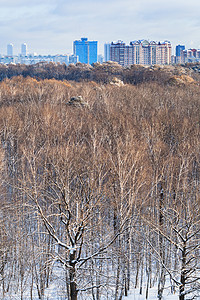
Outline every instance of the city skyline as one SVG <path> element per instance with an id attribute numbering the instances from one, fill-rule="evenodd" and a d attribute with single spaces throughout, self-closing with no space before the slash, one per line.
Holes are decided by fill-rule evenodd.
<path id="1" fill-rule="evenodd" d="M 1 4 L 0 19 L 1 36 L 0 53 L 5 55 L 6 51 L 6 46 L 10 43 L 14 44 L 14 50 L 15 54 L 20 53 L 20 47 L 23 42 L 28 43 L 30 53 L 34 52 L 42 54 L 72 53 L 73 45 L 73 41 L 82 37 L 87 37 L 91 40 L 98 40 L 99 44 L 98 53 L 103 53 L 104 43 L 115 41 L 122 39 L 125 43 L 142 38 L 150 40 L 170 40 L 173 46 L 180 44 L 186 45 L 186 48 L 200 48 L 200 39 L 199 34 L 200 24 L 198 12 L 200 8 L 200 2 L 194 0 L 192 5 L 184 0 L 178 0 L 175 2 L 171 0 L 166 1 L 158 0 L 106 0 L 97 1 L 87 0 L 83 1 L 75 0 L 73 2 L 66 0 L 43 0 L 42 3 L 38 0 L 32 0 L 27 6 L 27 1 L 23 0 L 0 0 Z"/>
<path id="2" fill-rule="evenodd" d="M 67 53 L 60 53 L 62 52 L 56 53 L 51 53 L 53 54 L 47 53 L 38 53 L 33 50 L 35 49 L 31 49 L 31 51 L 27 51 L 29 50 L 28 46 L 25 42 L 20 45 L 18 45 L 19 51 L 20 52 L 16 53 L 16 48 L 14 44 L 12 43 L 6 44 L 8 45 L 3 45 L 4 49 L 4 52 L 0 54 L 1 57 L 12 56 L 14 57 L 19 56 L 46 56 L 51 55 L 49 56 L 64 55 L 74 55 L 74 43 L 78 40 L 74 40 L 73 42 L 72 40 L 72 50 Z M 122 40 L 113 41 L 115 40 L 113 40 L 109 42 L 105 42 L 102 46 L 102 53 L 99 53 L 98 48 L 98 41 L 90 41 L 90 43 L 97 43 L 97 55 L 104 56 L 105 54 L 105 61 L 107 61 L 107 51 L 109 51 L 111 43 L 112 44 L 121 42 L 128 46 L 137 41 L 141 42 L 146 41 L 150 43 L 163 43 L 167 41 L 171 44 L 171 49 L 173 50 L 171 53 L 172 56 L 176 56 L 180 56 L 180 53 L 178 55 L 177 54 L 177 48 L 181 47 L 181 48 L 184 47 L 184 49 L 192 50 L 192 49 L 196 50 L 200 50 L 200 46 L 199 48 L 193 47 L 188 48 L 187 49 L 186 44 L 182 45 L 180 45 L 180 43 L 176 45 L 172 45 L 172 43 L 168 40 L 161 40 L 161 41 L 145 39 L 141 39 L 137 40 L 133 40 L 126 43 Z M 82 37 L 78 41 L 84 40 L 88 40 L 88 37 Z M 109 45 L 108 49 L 105 48 Z"/>
<path id="3" fill-rule="evenodd" d="M 28 46 L 25 42 L 21 46 L 21 52 L 18 56 L 13 53 L 13 44 L 7 44 L 7 55 L 0 55 L 0 64 L 20 63 L 23 64 L 35 64 L 39 62 L 43 62 L 47 63 L 51 62 L 58 63 L 64 63 L 68 65 L 72 63 L 75 64 L 78 62 L 92 65 L 93 63 L 98 62 L 102 63 L 109 61 L 114 61 L 123 66 L 128 66 L 136 64 L 145 65 L 163 65 L 192 62 L 200 62 L 200 49 L 191 48 L 189 49 L 185 49 L 185 45 L 176 45 L 175 51 L 175 55 L 172 55 L 172 46 L 170 41 L 156 41 L 140 40 L 130 41 L 130 44 L 126 44 L 122 40 L 114 41 L 104 44 L 104 56 L 97 53 L 97 49 L 98 41 L 91 41 L 86 37 L 73 41 L 73 54 L 44 55 L 33 53 L 28 53 Z"/>

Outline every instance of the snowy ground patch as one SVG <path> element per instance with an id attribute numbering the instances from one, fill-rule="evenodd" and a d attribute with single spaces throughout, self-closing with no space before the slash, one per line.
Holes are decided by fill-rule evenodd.
<path id="1" fill-rule="evenodd" d="M 139 293 L 139 289 L 134 289 L 129 292 L 129 296 L 127 297 L 126 298 L 124 295 L 123 300 L 146 300 L 146 298 L 145 291 L 142 296 Z M 149 289 L 149 291 L 148 300 L 154 300 L 158 299 L 157 296 L 157 287 Z M 169 291 L 165 291 L 163 296 L 163 300 L 178 300 L 178 295 L 172 295 Z"/>

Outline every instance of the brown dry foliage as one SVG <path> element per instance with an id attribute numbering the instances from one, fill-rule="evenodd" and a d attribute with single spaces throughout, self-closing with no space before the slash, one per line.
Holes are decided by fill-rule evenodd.
<path id="1" fill-rule="evenodd" d="M 116 162 L 119 151 L 122 158 L 129 155 L 134 157 L 137 152 L 138 168 L 142 168 L 142 176 L 149 177 L 158 167 L 160 172 L 165 161 L 172 157 L 176 160 L 183 154 L 198 156 L 199 138 L 199 118 L 200 114 L 199 95 L 199 88 L 195 86 L 184 87 L 180 88 L 175 86 L 161 86 L 155 83 L 144 84 L 140 86 L 125 85 L 121 87 L 100 85 L 92 82 L 86 83 L 72 83 L 49 80 L 39 81 L 29 78 L 16 77 L 12 79 L 3 81 L 0 85 L 0 119 L 1 137 L 4 142 L 11 137 L 16 140 L 16 150 L 18 155 L 22 155 L 22 149 L 30 149 L 34 143 L 35 152 L 42 148 L 49 154 L 55 148 L 58 155 L 66 147 L 72 147 L 74 154 L 79 151 L 89 165 L 93 157 L 98 158 L 97 163 L 110 160 L 110 152 Z M 70 107 L 66 105 L 70 98 L 79 95 L 90 105 L 86 108 Z M 147 182 L 151 179 L 142 179 Z"/>

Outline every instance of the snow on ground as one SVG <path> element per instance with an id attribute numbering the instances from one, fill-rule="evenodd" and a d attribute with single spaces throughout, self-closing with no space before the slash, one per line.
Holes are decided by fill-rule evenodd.
<path id="1" fill-rule="evenodd" d="M 145 293 L 146 291 L 143 292 L 143 295 L 140 295 L 139 293 L 139 289 L 135 289 L 131 290 L 128 297 L 123 296 L 123 300 L 146 300 L 146 296 Z M 173 295 L 168 291 L 170 290 L 166 290 L 164 293 L 163 300 L 178 300 L 178 295 Z M 149 289 L 149 291 L 148 300 L 157 300 L 157 287 Z"/>

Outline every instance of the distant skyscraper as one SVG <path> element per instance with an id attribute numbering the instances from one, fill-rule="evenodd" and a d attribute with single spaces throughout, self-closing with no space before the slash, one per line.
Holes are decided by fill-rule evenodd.
<path id="1" fill-rule="evenodd" d="M 185 45 L 177 45 L 176 48 L 176 56 L 180 57 L 181 55 L 181 51 L 185 50 Z"/>
<path id="2" fill-rule="evenodd" d="M 176 48 L 176 50 L 175 63 L 182 63 L 184 61 L 183 56 L 183 51 L 185 50 L 185 46 L 183 45 L 177 45 Z"/>
<path id="3" fill-rule="evenodd" d="M 23 56 L 27 56 L 27 44 L 25 43 L 24 42 L 21 46 L 21 55 Z"/>
<path id="4" fill-rule="evenodd" d="M 196 49 L 188 49 L 186 50 L 187 49 L 183 50 L 182 49 L 180 59 L 180 63 L 193 63 L 200 62 L 200 50 Z"/>
<path id="5" fill-rule="evenodd" d="M 169 41 L 166 41 L 162 42 L 158 42 L 157 49 L 156 65 L 157 64 L 162 65 L 166 65 L 171 63 L 171 43 Z"/>
<path id="6" fill-rule="evenodd" d="M 103 55 L 101 54 L 99 54 L 98 57 L 98 61 L 99 63 L 103 63 L 104 59 Z"/>
<path id="7" fill-rule="evenodd" d="M 104 46 L 104 61 L 106 62 L 110 60 L 110 48 L 111 44 L 109 43 L 105 43 Z"/>
<path id="8" fill-rule="evenodd" d="M 119 40 L 116 42 L 112 42 L 110 46 L 110 59 L 111 61 L 115 61 L 119 63 L 120 65 L 125 66 L 125 61 L 127 56 L 126 53 L 126 48 L 130 46 L 126 46 L 126 45 L 123 41 Z"/>
<path id="9" fill-rule="evenodd" d="M 81 40 L 78 40 L 74 41 L 73 45 L 73 49 L 74 55 L 79 57 L 79 62 L 83 63 L 90 64 L 97 62 L 97 41 L 88 41 L 88 39 L 86 38 L 81 38 Z"/>
<path id="10" fill-rule="evenodd" d="M 13 57 L 13 43 L 12 45 L 11 43 L 7 45 L 7 56 Z"/>

